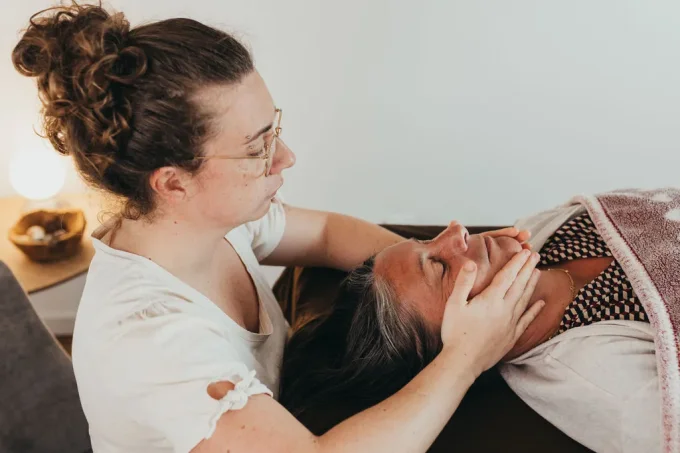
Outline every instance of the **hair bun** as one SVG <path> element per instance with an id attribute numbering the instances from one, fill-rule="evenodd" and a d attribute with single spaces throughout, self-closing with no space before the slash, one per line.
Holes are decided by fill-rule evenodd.
<path id="1" fill-rule="evenodd" d="M 74 67 L 74 63 L 95 63 L 102 58 L 110 61 L 125 49 L 130 28 L 128 22 L 121 13 L 110 14 L 100 6 L 75 4 L 68 7 L 55 7 L 37 13 L 31 17 L 30 24 L 12 54 L 14 65 L 19 72 L 30 77 L 39 77 L 53 71 L 64 68 L 63 63 L 70 63 L 66 66 Z M 126 76 L 140 73 L 139 57 L 133 60 L 137 65 L 133 68 L 126 68 Z M 134 51 L 139 56 L 141 48 Z"/>
<path id="2" fill-rule="evenodd" d="M 39 93 L 43 104 L 46 135 L 58 151 L 64 154 L 77 151 L 67 147 L 68 135 L 65 118 L 77 118 L 85 127 L 81 129 L 92 133 L 88 141 L 93 145 L 88 151 L 92 153 L 102 153 L 108 157 L 120 147 L 119 140 L 129 132 L 132 113 L 130 103 L 126 98 L 124 90 L 147 72 L 147 57 L 142 49 L 130 43 L 130 24 L 121 13 L 110 14 L 99 5 L 74 5 L 53 8 L 39 12 L 31 17 L 30 24 L 12 54 L 13 63 L 20 74 L 37 78 Z"/>

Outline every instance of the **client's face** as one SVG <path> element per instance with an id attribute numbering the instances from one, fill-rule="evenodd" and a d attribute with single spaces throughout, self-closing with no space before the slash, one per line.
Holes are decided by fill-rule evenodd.
<path id="1" fill-rule="evenodd" d="M 387 281 L 394 290 L 399 300 L 412 304 L 417 311 L 422 314 L 425 320 L 437 327 L 441 326 L 445 304 L 452 291 L 457 276 L 463 265 L 471 260 L 477 265 L 477 275 L 470 297 L 475 296 L 489 285 L 496 273 L 517 253 L 522 249 L 521 244 L 513 238 L 506 237 L 492 238 L 487 236 L 475 235 L 470 236 L 463 226 L 454 222 L 436 238 L 430 241 L 409 240 L 395 245 L 380 252 L 375 258 L 374 273 Z"/>

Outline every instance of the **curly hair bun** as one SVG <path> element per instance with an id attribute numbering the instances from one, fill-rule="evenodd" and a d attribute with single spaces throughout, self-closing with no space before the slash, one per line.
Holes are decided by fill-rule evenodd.
<path id="1" fill-rule="evenodd" d="M 15 67 L 23 75 L 37 78 L 39 93 L 43 106 L 44 132 L 58 152 L 65 154 L 85 152 L 98 164 L 104 164 L 120 145 L 119 141 L 129 133 L 132 108 L 124 93 L 147 71 L 147 58 L 143 50 L 129 43 L 130 24 L 121 13 L 110 14 L 99 6 L 74 4 L 70 6 L 56 7 L 38 13 L 31 17 L 29 26 L 13 51 L 12 58 Z M 86 151 L 68 145 L 72 138 L 80 143 L 84 140 L 90 145 Z"/>

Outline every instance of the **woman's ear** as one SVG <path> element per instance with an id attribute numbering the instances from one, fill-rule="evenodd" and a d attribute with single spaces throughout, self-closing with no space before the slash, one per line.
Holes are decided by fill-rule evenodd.
<path id="1" fill-rule="evenodd" d="M 149 183 L 153 191 L 162 199 L 169 202 L 177 202 L 185 198 L 187 193 L 188 179 L 185 172 L 175 167 L 167 166 L 156 170 L 150 175 Z"/>

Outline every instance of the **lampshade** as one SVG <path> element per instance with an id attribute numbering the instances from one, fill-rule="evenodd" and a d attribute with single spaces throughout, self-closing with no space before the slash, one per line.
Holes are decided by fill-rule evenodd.
<path id="1" fill-rule="evenodd" d="M 66 175 L 66 164 L 54 151 L 46 150 L 36 150 L 34 151 L 25 151 L 16 154 L 10 162 L 10 183 L 17 193 L 30 200 L 43 200 L 52 198 L 64 187 Z"/>

